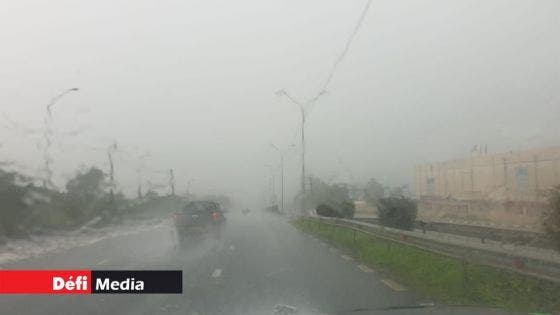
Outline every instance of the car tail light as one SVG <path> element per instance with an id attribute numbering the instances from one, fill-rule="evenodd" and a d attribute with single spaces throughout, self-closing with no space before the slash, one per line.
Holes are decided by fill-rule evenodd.
<path id="1" fill-rule="evenodd" d="M 217 221 L 221 219 L 221 214 L 218 212 L 213 212 L 212 215 L 214 221 Z"/>

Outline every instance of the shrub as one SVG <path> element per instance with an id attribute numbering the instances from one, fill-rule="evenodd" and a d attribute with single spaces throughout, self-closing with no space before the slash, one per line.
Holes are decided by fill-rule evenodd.
<path id="1" fill-rule="evenodd" d="M 343 202 L 339 204 L 337 208 L 338 208 L 340 213 L 343 218 L 353 218 L 355 210 L 355 205 L 353 202 L 347 201 L 343 201 Z"/>
<path id="2" fill-rule="evenodd" d="M 337 213 L 336 212 L 333 208 L 328 205 L 324 204 L 322 204 L 316 207 L 316 209 L 317 215 L 327 217 L 337 217 Z"/>
<path id="3" fill-rule="evenodd" d="M 380 224 L 390 227 L 408 230 L 413 230 L 415 221 L 417 214 L 417 205 L 415 201 L 409 198 L 403 197 L 389 197 L 385 198 L 378 199 L 377 205 L 379 210 L 379 220 Z"/>
<path id="4" fill-rule="evenodd" d="M 355 208 L 354 203 L 349 202 L 334 203 L 332 202 L 328 204 L 321 204 L 318 206 L 316 208 L 317 215 L 327 217 L 350 218 L 352 218 L 354 214 Z"/>

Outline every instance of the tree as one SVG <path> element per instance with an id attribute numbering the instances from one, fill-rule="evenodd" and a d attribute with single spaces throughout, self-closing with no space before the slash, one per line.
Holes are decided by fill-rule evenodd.
<path id="1" fill-rule="evenodd" d="M 366 185 L 365 192 L 364 190 L 365 196 L 366 202 L 367 202 L 371 205 L 376 205 L 377 201 L 384 197 L 385 193 L 385 190 L 382 184 L 378 183 L 373 177 Z"/>
<path id="2" fill-rule="evenodd" d="M 408 184 L 406 184 L 404 185 L 398 186 L 390 188 L 389 191 L 389 196 L 394 197 L 410 197 L 410 190 Z"/>
<path id="3" fill-rule="evenodd" d="M 105 181 L 105 173 L 96 167 L 92 167 L 86 171 L 77 173 L 75 177 L 69 180 L 66 185 L 66 209 L 69 216 L 77 222 L 80 222 L 101 214 L 108 215 L 111 209 L 110 198 L 105 194 L 104 189 L 107 185 Z"/>
<path id="4" fill-rule="evenodd" d="M 17 174 L 0 170 L 0 234 L 12 234 L 18 231 L 20 224 L 27 213 L 28 207 L 24 202 L 25 188 L 16 185 Z"/>
<path id="5" fill-rule="evenodd" d="M 95 167 L 91 167 L 90 169 L 85 172 L 80 172 L 73 178 L 68 181 L 66 185 L 66 189 L 68 194 L 70 195 L 86 197 L 98 196 L 103 194 L 103 190 L 105 186 L 105 174 L 99 169 Z"/>
<path id="6" fill-rule="evenodd" d="M 560 186 L 557 186 L 550 190 L 548 197 L 548 207 L 544 213 L 543 218 L 543 224 L 546 232 L 549 237 L 560 251 Z"/>
<path id="7" fill-rule="evenodd" d="M 49 215 L 43 210 L 52 208 L 53 199 L 56 199 L 57 193 L 48 189 L 36 187 L 30 183 L 30 179 L 16 172 L 11 172 L 0 170 L 0 235 L 21 235 L 26 234 L 32 230 L 44 227 L 46 220 L 42 220 Z M 62 212 L 61 207 L 54 207 L 57 211 Z M 44 214 L 42 218 L 40 214 Z"/>

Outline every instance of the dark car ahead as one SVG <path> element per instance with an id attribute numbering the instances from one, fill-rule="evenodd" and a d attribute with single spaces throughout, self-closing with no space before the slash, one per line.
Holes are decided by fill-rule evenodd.
<path id="1" fill-rule="evenodd" d="M 225 219 L 222 208 L 218 203 L 210 201 L 196 201 L 190 202 L 179 213 L 175 213 L 174 217 L 174 221 L 179 241 L 182 242 L 190 237 L 208 234 L 214 234 L 214 236 L 219 237 L 220 235 L 221 226 L 225 223 Z"/>

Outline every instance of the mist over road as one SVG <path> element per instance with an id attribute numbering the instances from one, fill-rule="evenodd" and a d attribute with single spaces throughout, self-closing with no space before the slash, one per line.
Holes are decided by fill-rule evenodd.
<path id="1" fill-rule="evenodd" d="M 299 314 L 342 314 L 356 309 L 414 305 L 428 300 L 414 292 L 393 286 L 385 281 L 386 277 L 352 259 L 349 255 L 297 230 L 285 218 L 255 211 L 245 216 L 237 213 L 227 213 L 228 220 L 226 229 L 219 239 L 208 239 L 179 250 L 176 246 L 172 226 L 168 224 L 134 234 L 105 239 L 93 244 L 18 262 L 3 265 L 3 269 L 91 269 L 95 270 L 130 269 L 183 269 L 183 295 L 88 295 L 84 296 L 8 295 L 0 296 L 0 314 L 200 314 L 274 314 L 275 305 L 287 305 L 296 307 Z M 408 314 L 410 310 L 386 311 L 390 314 Z M 415 314 L 426 314 L 421 310 L 413 310 Z"/>

